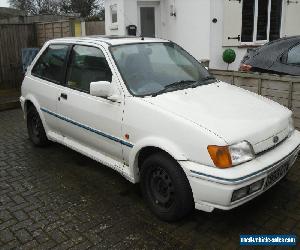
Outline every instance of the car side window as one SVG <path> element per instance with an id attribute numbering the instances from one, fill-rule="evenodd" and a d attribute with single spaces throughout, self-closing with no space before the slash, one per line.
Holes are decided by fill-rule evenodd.
<path id="1" fill-rule="evenodd" d="M 286 60 L 287 64 L 291 64 L 300 66 L 300 45 L 298 45 L 289 50 L 287 54 L 287 58 Z"/>
<path id="2" fill-rule="evenodd" d="M 68 67 L 67 80 L 67 86 L 82 91 L 89 93 L 90 91 L 90 83 L 98 81 L 106 81 L 111 82 L 112 78 L 112 73 L 103 53 L 100 49 L 94 47 L 79 45 L 75 45 L 72 50 L 71 55 L 70 62 Z"/>
<path id="3" fill-rule="evenodd" d="M 62 45 L 52 44 L 47 48 L 39 58 L 31 71 L 32 75 L 36 76 L 41 78 L 55 83 L 62 84 L 64 80 L 65 74 L 65 68 L 66 58 L 68 53 L 69 47 L 68 45 Z"/>

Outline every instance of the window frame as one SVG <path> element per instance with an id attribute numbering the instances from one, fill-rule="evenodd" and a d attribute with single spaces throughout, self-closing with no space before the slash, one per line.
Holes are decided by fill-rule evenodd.
<path id="1" fill-rule="evenodd" d="M 69 86 L 67 83 L 67 79 L 69 71 L 69 69 L 71 62 L 73 48 L 76 46 L 80 46 L 91 47 L 97 49 L 99 49 L 103 55 L 111 72 L 112 78 L 113 76 L 113 72 L 111 67 L 108 62 L 108 60 L 102 48 L 101 48 L 97 46 L 90 45 L 86 44 L 74 43 L 70 46 L 67 63 L 65 71 L 64 84 L 63 86 L 67 87 L 67 88 L 81 92 L 81 93 L 85 93 L 90 95 L 90 91 L 88 91 L 81 89 Z M 112 80 L 110 83 L 112 84 Z"/>
<path id="2" fill-rule="evenodd" d="M 117 4 L 113 4 L 111 5 L 110 6 L 110 18 L 111 24 L 118 24 L 118 6 Z M 115 9 L 116 13 L 116 22 L 113 22 L 113 10 L 114 12 L 113 8 L 117 8 Z"/>
<path id="3" fill-rule="evenodd" d="M 268 0 L 268 14 L 267 31 L 267 39 L 265 40 L 257 40 L 257 33 L 258 13 L 258 1 L 260 0 L 253 0 L 255 1 L 254 6 L 254 18 L 253 22 L 254 22 L 253 32 L 252 41 L 248 42 L 241 42 L 242 47 L 243 46 L 252 45 L 262 45 L 270 41 L 269 39 L 270 35 L 270 28 L 271 12 L 272 0 Z M 284 16 L 284 11 L 285 1 L 283 0 L 282 2 L 280 28 L 280 37 L 282 37 L 283 22 Z M 242 33 L 243 25 L 242 24 L 241 31 L 241 35 Z M 248 1 L 247 0 L 243 0 L 242 4 L 244 5 L 244 1 Z M 243 5 L 242 6 L 243 9 Z"/>
<path id="4" fill-rule="evenodd" d="M 58 85 L 65 86 L 66 80 L 66 74 L 69 58 L 72 45 L 71 43 L 51 43 L 43 49 L 35 61 L 32 67 L 31 66 L 30 74 L 35 77 Z M 61 82 L 55 81 L 53 79 L 49 79 L 45 77 L 43 77 L 34 73 L 33 74 L 33 70 L 37 64 L 39 60 L 47 51 L 50 46 L 54 46 L 53 45 L 63 46 L 67 46 L 68 48 L 67 54 L 66 55 L 66 59 L 63 66 L 63 74 L 64 74 Z"/>

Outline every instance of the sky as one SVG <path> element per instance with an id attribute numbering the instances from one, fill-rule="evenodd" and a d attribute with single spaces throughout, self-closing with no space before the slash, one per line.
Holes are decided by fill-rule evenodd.
<path id="1" fill-rule="evenodd" d="M 0 0 L 0 7 L 9 7 L 9 5 L 8 0 Z"/>

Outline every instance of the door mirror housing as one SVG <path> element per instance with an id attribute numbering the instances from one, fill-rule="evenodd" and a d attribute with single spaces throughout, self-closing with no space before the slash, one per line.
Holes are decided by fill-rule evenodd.
<path id="1" fill-rule="evenodd" d="M 94 96 L 100 97 L 107 98 L 113 94 L 113 90 L 110 82 L 106 81 L 98 81 L 96 82 L 91 82 L 90 85 L 90 94 Z"/>
<path id="2" fill-rule="evenodd" d="M 106 81 L 99 81 L 95 82 L 91 82 L 90 85 L 90 94 L 94 96 L 105 98 L 114 102 L 121 102 L 120 97 L 119 95 L 115 93 L 114 89 L 111 82 Z"/>

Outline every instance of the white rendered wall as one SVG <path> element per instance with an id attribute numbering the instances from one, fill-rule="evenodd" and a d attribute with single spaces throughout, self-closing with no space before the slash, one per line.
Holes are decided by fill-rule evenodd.
<path id="1" fill-rule="evenodd" d="M 192 54 L 195 58 L 199 60 L 204 59 L 209 59 L 210 55 L 210 0 L 187 0 L 162 0 L 161 3 L 161 20 L 162 24 L 161 37 L 167 39 L 174 41 L 180 45 Z M 176 12 L 176 17 L 170 16 L 170 5 L 174 5 Z"/>
<path id="2" fill-rule="evenodd" d="M 138 25 L 138 3 L 155 3 L 160 5 L 160 29 L 158 33 L 158 37 L 174 41 L 180 45 L 196 57 L 198 60 L 203 59 L 209 59 L 210 53 L 210 0 L 175 0 L 148 1 L 126 0 L 105 0 L 106 16 L 106 35 L 126 35 L 126 27 L 130 24 Z M 114 4 L 118 3 L 118 29 L 113 31 L 112 27 L 110 13 L 110 5 Z M 176 17 L 170 16 L 170 5 L 174 5 L 176 10 Z"/>
<path id="3" fill-rule="evenodd" d="M 247 50 L 246 48 L 232 47 L 222 47 L 223 31 L 223 0 L 211 0 L 211 5 L 210 30 L 211 28 L 210 39 L 211 43 L 210 50 L 210 63 L 209 67 L 213 69 L 227 69 L 227 64 L 223 61 L 222 56 L 224 49 L 231 48 L 235 50 L 237 56 L 235 62 L 229 65 L 229 70 L 238 70 L 241 61 Z M 217 23 L 213 23 L 212 20 L 213 18 L 217 18 Z"/>
<path id="4" fill-rule="evenodd" d="M 125 32 L 125 28 L 124 21 L 125 23 L 124 14 L 124 1 L 128 2 L 127 1 L 129 0 L 105 0 L 105 29 L 106 35 L 123 35 L 127 32 Z M 114 5 L 117 4 L 117 16 L 118 22 L 113 24 L 111 22 L 111 15 L 110 6 Z"/>

